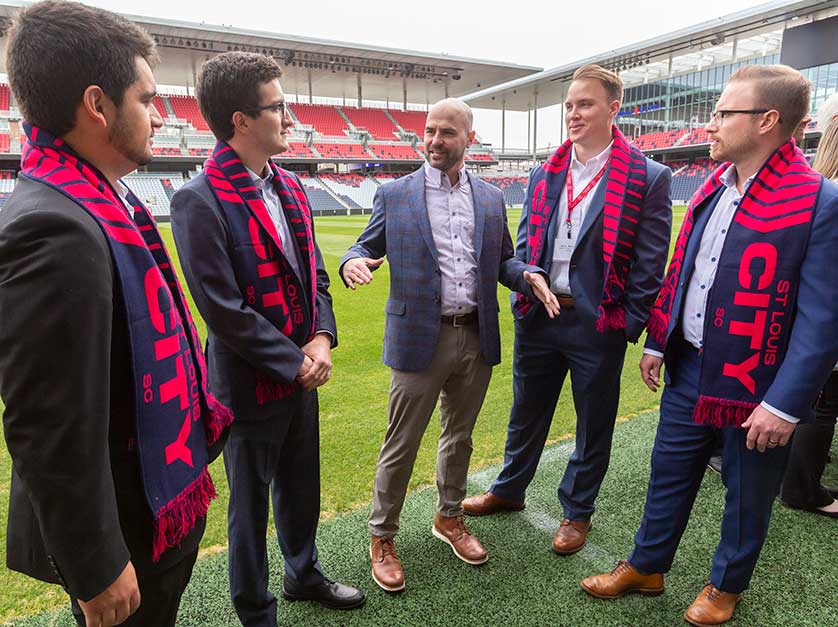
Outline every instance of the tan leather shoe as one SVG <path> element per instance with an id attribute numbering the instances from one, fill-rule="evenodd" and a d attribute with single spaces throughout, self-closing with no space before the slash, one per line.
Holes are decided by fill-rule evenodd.
<path id="1" fill-rule="evenodd" d="M 489 515 L 501 512 L 507 512 L 520 511 L 524 509 L 525 505 L 524 501 L 513 501 L 499 497 L 488 491 L 486 493 L 468 498 L 463 501 L 463 507 L 466 514 L 473 516 Z"/>
<path id="2" fill-rule="evenodd" d="M 472 565 L 479 565 L 485 563 L 488 559 L 487 552 L 477 538 L 473 536 L 465 525 L 464 516 L 446 517 L 436 513 L 432 529 L 433 535 L 449 545 L 458 558 Z"/>
<path id="3" fill-rule="evenodd" d="M 741 599 L 741 594 L 735 593 L 728 593 L 721 591 L 709 582 L 683 616 L 687 622 L 698 627 L 711 627 L 725 623 L 731 619 L 738 603 Z"/>
<path id="4" fill-rule="evenodd" d="M 566 518 L 562 522 L 553 539 L 552 546 L 555 553 L 562 555 L 568 555 L 578 552 L 585 544 L 587 537 L 592 525 L 591 519 L 580 521 L 572 521 Z"/>
<path id="5" fill-rule="evenodd" d="M 662 594 L 664 590 L 664 580 L 663 575 L 659 573 L 644 575 L 640 573 L 626 561 L 620 561 L 610 573 L 588 577 L 581 582 L 581 587 L 592 596 L 602 599 L 613 599 L 621 597 L 628 593 L 637 593 L 645 595 L 654 596 Z"/>
<path id="6" fill-rule="evenodd" d="M 384 590 L 388 592 L 399 592 L 405 589 L 404 573 L 396 552 L 393 538 L 371 535 L 370 555 L 372 564 L 372 576 L 375 582 Z"/>

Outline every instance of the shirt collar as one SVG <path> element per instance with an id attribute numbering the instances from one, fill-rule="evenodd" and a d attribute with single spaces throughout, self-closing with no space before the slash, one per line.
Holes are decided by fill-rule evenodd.
<path id="1" fill-rule="evenodd" d="M 720 182 L 726 187 L 736 189 L 737 172 L 735 166 L 731 164 L 720 176 Z M 747 189 L 757 174 L 755 173 L 747 179 L 744 186 L 745 191 Z"/>
<path id="2" fill-rule="evenodd" d="M 572 167 L 579 169 L 594 169 L 599 170 L 607 161 L 610 155 L 613 145 L 613 139 L 604 150 L 597 155 L 593 157 L 585 164 L 581 163 L 577 158 L 575 145 L 572 146 L 571 159 Z"/>
<path id="3" fill-rule="evenodd" d="M 262 187 L 266 186 L 268 182 L 272 180 L 274 176 L 273 169 L 268 166 L 268 174 L 264 177 L 263 177 L 256 173 L 246 166 L 245 167 L 252 180 L 257 186 Z"/>
<path id="4" fill-rule="evenodd" d="M 425 181 L 436 187 L 443 188 L 451 188 L 450 180 L 447 174 L 441 170 L 432 167 L 428 161 L 425 161 L 424 165 Z M 468 181 L 468 174 L 464 163 L 459 172 L 459 177 L 457 185 L 465 185 Z"/>
<path id="5" fill-rule="evenodd" d="M 130 190 L 123 184 L 121 180 L 117 180 L 114 188 L 125 209 L 131 214 L 133 213 L 133 209 L 132 205 L 128 202 L 127 196 Z"/>

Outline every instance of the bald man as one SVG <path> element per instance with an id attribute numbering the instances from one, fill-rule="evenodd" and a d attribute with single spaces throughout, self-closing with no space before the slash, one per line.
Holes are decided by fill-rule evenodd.
<path id="1" fill-rule="evenodd" d="M 370 521 L 372 576 L 384 591 L 397 592 L 405 589 L 404 575 L 394 544 L 400 513 L 419 446 L 440 395 L 441 430 L 437 460 L 438 505 L 432 528 L 433 535 L 450 546 L 457 558 L 476 566 L 489 559 L 484 548 L 465 526 L 462 507 L 472 446 L 472 431 L 490 380 L 492 366 L 500 362 L 497 282 L 541 300 L 549 312 L 558 313 L 558 304 L 541 269 L 516 258 L 508 229 L 502 191 L 465 171 L 464 154 L 474 138 L 472 110 L 459 99 L 446 99 L 433 106 L 427 116 L 424 139 L 427 162 L 420 170 L 382 186 L 376 193 L 372 215 L 365 230 L 341 261 L 340 275 L 352 290 L 369 283 L 386 254 L 390 267 L 390 297 L 387 302 L 383 360 L 391 369 L 388 427 L 377 467 Z"/>

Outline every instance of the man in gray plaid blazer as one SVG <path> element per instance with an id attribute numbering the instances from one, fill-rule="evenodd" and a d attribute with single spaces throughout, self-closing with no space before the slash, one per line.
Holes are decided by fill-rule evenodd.
<path id="1" fill-rule="evenodd" d="M 501 190 L 467 173 L 464 163 L 465 151 L 474 139 L 471 109 L 460 100 L 446 99 L 433 106 L 427 116 L 425 134 L 426 164 L 416 172 L 382 186 L 375 195 L 373 213 L 366 228 L 341 261 L 341 276 L 349 288 L 368 283 L 386 255 L 390 266 L 390 294 L 387 302 L 383 362 L 392 368 L 389 407 L 389 423 L 376 471 L 372 514 L 370 518 L 372 573 L 377 584 L 389 593 L 404 590 L 404 574 L 394 546 L 400 513 L 420 442 L 441 395 L 441 431 L 437 461 L 438 506 L 431 533 L 450 546 L 457 557 L 475 566 L 489 559 L 483 546 L 465 527 L 462 507 L 472 446 L 471 435 L 489 383 L 492 366 L 500 362 L 497 282 L 541 300 L 549 312 L 558 313 L 558 304 L 542 270 L 515 258 Z"/>

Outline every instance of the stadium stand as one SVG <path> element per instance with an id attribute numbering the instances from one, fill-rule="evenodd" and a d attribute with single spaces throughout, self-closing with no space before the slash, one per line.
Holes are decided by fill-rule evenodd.
<path id="1" fill-rule="evenodd" d="M 319 174 L 318 178 L 322 184 L 338 196 L 351 208 L 372 208 L 373 198 L 379 186 L 372 178 L 359 174 Z"/>
<path id="2" fill-rule="evenodd" d="M 393 141 L 397 139 L 398 130 L 385 111 L 381 109 L 363 108 L 341 107 L 341 110 L 357 129 L 366 129 L 375 139 Z"/>
<path id="3" fill-rule="evenodd" d="M 683 161 L 679 164 L 683 169 L 672 177 L 671 198 L 675 201 L 685 201 L 689 200 L 702 183 L 713 171 L 718 165 L 718 163 L 704 157 L 685 167 Z M 671 168 L 674 164 L 668 164 Z"/>
<path id="4" fill-rule="evenodd" d="M 516 205 L 523 205 L 525 199 L 525 195 L 528 178 L 525 176 L 513 175 L 511 176 L 487 176 L 481 177 L 487 182 L 498 187 L 503 191 L 504 197 L 504 201 L 507 206 Z"/>
<path id="5" fill-rule="evenodd" d="M 709 138 L 706 130 L 702 127 L 700 128 L 696 128 L 690 131 L 681 141 L 676 144 L 679 146 L 685 146 L 709 143 Z"/>
<path id="6" fill-rule="evenodd" d="M 174 191 L 183 184 L 183 178 L 169 173 L 134 173 L 124 178 L 126 184 L 146 206 L 155 218 L 167 218 L 170 214 L 170 201 Z"/>
<path id="7" fill-rule="evenodd" d="M 424 129 L 427 112 L 421 111 L 414 111 L 410 110 L 406 111 L 394 110 L 386 110 L 392 118 L 401 126 L 403 130 L 416 133 L 421 138 L 424 134 Z"/>
<path id="8" fill-rule="evenodd" d="M 289 142 L 289 149 L 280 155 L 275 155 L 275 158 L 283 159 L 292 158 L 315 158 L 318 156 L 312 150 L 310 146 L 302 142 Z"/>
<path id="9" fill-rule="evenodd" d="M 164 97 L 160 95 L 156 95 L 153 99 L 153 105 L 160 115 L 165 123 L 170 116 L 163 99 Z"/>
<path id="10" fill-rule="evenodd" d="M 637 137 L 632 142 L 642 150 L 647 150 L 662 149 L 671 147 L 688 132 L 686 129 L 674 129 L 672 130 L 645 134 Z"/>
<path id="11" fill-rule="evenodd" d="M 313 146 L 317 152 L 325 158 L 348 159 L 364 159 L 368 160 L 373 159 L 372 155 L 359 143 L 333 143 L 315 142 Z"/>
<path id="12" fill-rule="evenodd" d="M 345 215 L 347 208 L 326 189 L 322 182 L 314 178 L 307 176 L 299 176 L 307 194 L 313 210 L 321 215 Z"/>
<path id="13" fill-rule="evenodd" d="M 301 124 L 312 126 L 317 131 L 325 136 L 332 137 L 346 137 L 345 131 L 349 130 L 346 121 L 341 115 L 336 107 L 327 105 L 316 105 L 300 103 L 291 104 L 291 109 Z"/>
<path id="14" fill-rule="evenodd" d="M 196 129 L 200 131 L 208 131 L 210 130 L 206 122 L 200 112 L 196 99 L 192 96 L 170 95 L 167 98 L 177 118 L 186 120 Z"/>
<path id="15" fill-rule="evenodd" d="M 10 88 L 8 84 L 0 84 L 0 111 L 9 111 L 10 107 Z"/>
<path id="16" fill-rule="evenodd" d="M 473 161 L 471 162 L 480 161 L 492 162 L 496 161 L 496 157 L 493 155 L 488 153 L 484 153 L 468 152 L 466 155 L 466 162 Z"/>
<path id="17" fill-rule="evenodd" d="M 384 160 L 405 160 L 416 161 L 424 158 L 414 148 L 412 144 L 392 144 L 368 143 L 367 148 L 378 158 Z"/>

